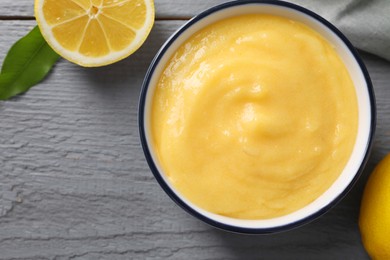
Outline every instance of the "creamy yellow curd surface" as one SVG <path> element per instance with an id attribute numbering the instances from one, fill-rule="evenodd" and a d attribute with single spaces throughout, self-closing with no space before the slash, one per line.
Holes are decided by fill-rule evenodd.
<path id="1" fill-rule="evenodd" d="M 151 115 L 151 133 L 153 146 L 164 174 L 175 189 L 189 201 L 209 212 L 240 219 L 267 219 L 285 215 L 306 206 L 324 193 L 339 176 L 351 155 L 357 133 L 358 113 L 356 93 L 347 69 L 330 43 L 313 30 L 299 22 L 272 15 L 244 15 L 223 20 L 208 26 L 189 38 L 172 56 L 160 77 L 153 97 Z"/>

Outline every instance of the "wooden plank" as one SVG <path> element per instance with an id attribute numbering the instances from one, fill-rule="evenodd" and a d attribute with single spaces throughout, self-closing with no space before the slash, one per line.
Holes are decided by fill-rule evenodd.
<path id="1" fill-rule="evenodd" d="M 171 18 L 182 18 L 190 17 L 199 12 L 217 4 L 227 1 L 219 0 L 212 0 L 208 1 L 206 0 L 196 1 L 178 0 L 180 1 L 160 0 L 155 1 L 156 12 L 156 16 L 158 19 Z M 33 17 L 34 15 L 34 0 L 1 0 L 0 5 L 0 17 L 18 17 L 22 16 Z"/>
<path id="2" fill-rule="evenodd" d="M 374 151 L 364 174 L 350 194 L 338 205 L 323 217 L 303 227 L 284 233 L 267 236 L 244 236 L 220 231 L 206 225 L 190 216 L 172 202 L 155 181 L 145 161 L 139 142 L 137 119 L 137 109 L 140 87 L 147 67 L 160 46 L 183 22 L 179 21 L 158 21 L 145 45 L 132 56 L 119 63 L 102 68 L 84 69 L 61 59 L 47 79 L 26 94 L 0 104 L 0 259 L 167 259 L 250 259 L 254 258 L 297 259 L 368 259 L 361 244 L 357 222 L 361 193 L 366 179 L 376 163 L 388 152 L 390 145 L 389 125 L 390 93 L 387 87 L 390 77 L 390 63 L 370 55 L 363 54 L 373 80 L 378 100 L 378 127 Z M 34 25 L 34 21 L 1 21 L 0 32 L 5 32 L 0 39 L 0 61 L 4 58 L 6 51 L 10 45 Z"/>
<path id="3" fill-rule="evenodd" d="M 388 45 L 384 44 L 389 41 L 384 32 L 389 28 L 384 27 L 386 23 L 390 24 L 390 18 L 387 14 L 384 2 L 368 2 L 363 5 L 356 4 L 353 0 L 339 1 L 324 1 L 320 3 L 309 0 L 290 0 L 293 2 L 316 12 L 334 24 L 349 38 L 356 48 L 390 59 L 388 52 Z M 213 6 L 226 2 L 223 0 L 203 0 L 199 1 L 181 0 L 176 1 L 168 0 L 160 0 L 155 1 L 156 11 L 156 20 L 186 20 L 203 11 Z M 7 20 L 34 19 L 34 13 L 33 11 L 34 5 L 32 0 L 2 0 L 0 4 L 0 20 Z M 378 30 L 375 24 L 380 22 L 377 17 L 382 17 L 381 22 L 384 25 L 378 25 L 382 30 Z"/>
<path id="4" fill-rule="evenodd" d="M 173 19 L 175 18 L 186 19 L 195 15 L 211 7 L 229 1 L 223 0 L 200 0 L 196 1 L 186 0 L 178 0 L 174 1 L 170 0 L 155 0 L 156 15 L 157 19 L 164 19 L 168 18 Z M 328 1 L 321 4 L 321 9 L 316 1 L 308 0 L 290 0 L 287 2 L 292 2 L 303 6 L 321 14 L 328 19 L 335 20 L 338 13 L 353 3 L 353 0 L 337 1 Z M 0 5 L 0 17 L 12 17 L 14 16 L 19 17 L 23 16 L 32 17 L 34 16 L 34 0 L 1 0 Z M 376 10 L 377 12 L 381 12 L 381 10 Z"/>
<path id="5" fill-rule="evenodd" d="M 2 0 L 0 3 L 0 18 L 4 17 L 23 16 L 30 16 L 30 17 L 34 16 L 34 1 L 32 0 L 16 0 L 18 1 L 10 0 Z"/>
<path id="6" fill-rule="evenodd" d="M 197 1 L 183 0 L 171 1 L 173 0 L 155 0 L 156 16 L 159 19 L 174 18 L 178 18 L 182 19 L 191 17 L 201 12 L 206 9 L 219 4 L 227 2 L 226 0 L 201 0 Z M 5 16 L 16 16 L 18 17 L 23 16 L 34 17 L 34 0 L 2 0 L 0 4 L 0 17 Z M 341 8 L 346 6 L 351 0 L 346 1 L 341 1 L 337 2 L 333 1 L 327 4 L 331 11 L 327 16 L 330 17 L 334 15 Z M 316 4 L 309 0 L 292 0 L 289 2 L 294 2 L 319 12 L 322 12 L 316 6 Z"/>

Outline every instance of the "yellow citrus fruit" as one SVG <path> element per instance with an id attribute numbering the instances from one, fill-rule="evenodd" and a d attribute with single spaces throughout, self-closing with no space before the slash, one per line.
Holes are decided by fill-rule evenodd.
<path id="1" fill-rule="evenodd" d="M 390 259 L 390 153 L 378 165 L 370 176 L 365 188 L 361 205 L 359 224 L 363 243 L 369 255 L 374 259 L 386 259 L 386 260 Z"/>
<path id="2" fill-rule="evenodd" d="M 149 34 L 154 22 L 154 5 L 153 0 L 35 0 L 35 16 L 40 29 L 43 36 L 50 46 L 61 56 L 81 66 L 92 67 L 107 65 L 127 57 L 138 49 L 144 42 Z"/>

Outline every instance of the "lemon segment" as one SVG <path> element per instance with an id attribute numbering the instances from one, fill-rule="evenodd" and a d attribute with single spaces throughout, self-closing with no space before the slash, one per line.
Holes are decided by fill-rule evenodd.
<path id="1" fill-rule="evenodd" d="M 109 47 L 108 46 L 106 37 L 104 37 L 104 33 L 99 23 L 96 19 L 91 19 L 93 20 L 90 20 L 85 32 L 83 40 L 80 46 L 79 52 L 83 55 L 91 57 L 99 57 L 107 55 L 110 53 Z"/>
<path id="2" fill-rule="evenodd" d="M 43 8 L 44 17 L 48 25 L 52 26 L 86 14 L 86 10 L 82 7 L 74 2 L 69 0 L 53 0 L 51 1 L 45 1 Z"/>
<path id="3" fill-rule="evenodd" d="M 72 2 L 76 3 L 78 5 L 84 9 L 84 10 L 88 10 L 91 6 L 91 1 L 89 0 L 72 0 Z"/>
<path id="4" fill-rule="evenodd" d="M 136 36 L 136 35 L 135 31 L 116 21 L 106 17 L 103 14 L 100 18 L 101 23 L 104 31 L 106 35 L 107 39 L 109 39 L 109 45 L 111 49 L 116 51 L 124 48 L 132 42 Z"/>
<path id="5" fill-rule="evenodd" d="M 133 53 L 143 44 L 150 32 L 154 22 L 154 5 L 153 0 L 35 0 L 35 16 L 39 27 L 43 36 L 50 46 L 60 55 L 66 59 L 82 66 L 89 67 L 101 66 L 110 64 L 125 58 Z"/>
<path id="6" fill-rule="evenodd" d="M 88 16 L 84 15 L 73 20 L 57 25 L 53 27 L 52 32 L 55 38 L 60 42 L 63 47 L 71 51 L 78 51 L 82 39 L 77 37 L 71 37 L 74 35 L 82 35 L 84 32 L 89 20 Z"/>
<path id="7" fill-rule="evenodd" d="M 100 7 L 102 4 L 103 0 L 91 0 L 92 5 Z"/>
<path id="8" fill-rule="evenodd" d="M 147 9 L 146 11 L 146 6 L 143 0 L 135 0 L 131 1 L 127 1 L 117 5 L 108 6 L 103 9 L 103 14 L 115 20 L 120 21 L 131 28 L 138 29 L 142 28 L 143 24 L 143 19 L 146 15 Z"/>
<path id="9" fill-rule="evenodd" d="M 132 0 L 105 0 L 107 1 L 103 1 L 103 6 L 107 7 L 108 6 L 112 6 L 122 4 L 125 2 L 128 2 Z"/>

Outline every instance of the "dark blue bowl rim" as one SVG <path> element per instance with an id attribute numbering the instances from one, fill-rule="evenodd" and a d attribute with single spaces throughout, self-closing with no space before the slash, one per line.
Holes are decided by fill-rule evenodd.
<path id="1" fill-rule="evenodd" d="M 142 86 L 139 103 L 138 119 L 141 144 L 148 164 L 154 176 L 162 188 L 174 202 L 190 214 L 208 224 L 217 228 L 238 233 L 255 234 L 265 234 L 284 231 L 303 225 L 319 217 L 337 204 L 352 188 L 360 176 L 367 162 L 372 149 L 373 142 L 376 124 L 376 108 L 374 92 L 371 80 L 367 69 L 357 51 L 350 42 L 336 27 L 319 15 L 305 8 L 298 5 L 282 1 L 278 1 L 266 0 L 262 1 L 248 0 L 243 1 L 237 0 L 215 6 L 197 15 L 180 27 L 164 44 L 157 53 L 150 65 L 147 72 Z M 343 192 L 330 203 L 309 216 L 294 222 L 285 225 L 268 228 L 249 228 L 230 225 L 219 222 L 209 218 L 201 214 L 189 206 L 180 198 L 176 194 L 166 183 L 159 172 L 153 160 L 147 143 L 144 122 L 145 103 L 150 81 L 154 71 L 165 53 L 176 39 L 187 29 L 200 20 L 220 10 L 233 7 L 248 4 L 274 5 L 293 9 L 303 13 L 311 17 L 320 22 L 336 34 L 342 40 L 356 60 L 364 76 L 368 90 L 371 108 L 371 123 L 368 143 L 366 149 L 366 153 L 358 170 L 353 179 Z"/>

